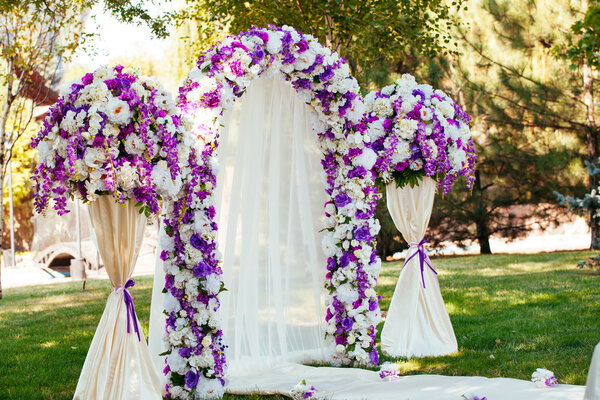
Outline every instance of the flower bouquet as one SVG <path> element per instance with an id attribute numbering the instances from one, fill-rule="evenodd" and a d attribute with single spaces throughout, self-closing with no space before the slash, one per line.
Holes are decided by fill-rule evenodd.
<path id="1" fill-rule="evenodd" d="M 39 164 L 33 176 L 35 183 L 35 207 L 37 212 L 42 213 L 48 205 L 50 198 L 54 198 L 54 207 L 60 215 L 67 213 L 66 206 L 67 196 L 75 196 L 92 202 L 101 195 L 113 195 L 117 202 L 122 203 L 128 199 L 135 199 L 147 216 L 158 212 L 160 195 L 172 197 L 176 196 L 182 187 L 182 177 L 189 173 L 187 163 L 193 144 L 188 132 L 190 125 L 178 115 L 173 100 L 155 80 L 130 71 L 125 72 L 120 65 L 113 68 L 102 67 L 71 84 L 68 93 L 62 96 L 50 110 L 39 133 L 32 140 L 32 147 L 38 148 Z"/>
<path id="2" fill-rule="evenodd" d="M 442 190 L 444 195 L 448 193 L 458 176 L 463 174 L 467 179 L 467 187 L 471 188 L 474 182 L 474 171 L 476 156 L 469 126 L 471 118 L 451 99 L 442 91 L 433 89 L 430 85 L 418 84 L 413 76 L 405 73 L 399 80 L 379 91 L 369 93 L 364 100 L 368 114 L 369 130 L 372 146 L 379 156 L 375 168 L 385 184 L 395 180 L 399 188 L 410 184 L 413 188 L 423 176 L 430 176 L 438 182 L 438 190 Z"/>
<path id="3" fill-rule="evenodd" d="M 553 372 L 546 369 L 541 368 L 537 368 L 535 372 L 532 375 L 532 382 L 534 382 L 538 388 L 543 388 L 550 387 L 554 385 L 559 384 Z"/>

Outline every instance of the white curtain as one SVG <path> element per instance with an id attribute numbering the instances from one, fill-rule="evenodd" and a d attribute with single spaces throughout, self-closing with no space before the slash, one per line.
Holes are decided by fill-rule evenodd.
<path id="1" fill-rule="evenodd" d="M 161 241 L 160 239 L 161 235 L 165 235 L 161 220 L 162 217 L 158 217 L 158 238 L 155 261 L 155 272 L 153 280 L 153 288 L 151 300 L 150 319 L 149 324 L 148 347 L 157 372 L 161 379 L 160 386 L 163 387 L 166 381 L 163 371 L 165 364 L 165 356 L 158 355 L 164 353 L 167 349 L 163 339 L 166 323 L 166 317 L 164 313 L 164 295 L 162 291 L 165 285 L 165 273 L 160 255 L 162 250 L 160 246 Z M 167 208 L 166 204 L 162 203 L 165 210 Z"/>
<path id="2" fill-rule="evenodd" d="M 311 129 L 309 108 L 298 98 L 294 89 L 279 77 L 257 79 L 225 117 L 219 148 L 220 171 L 218 177 L 216 204 L 219 230 L 219 248 L 223 253 L 224 281 L 228 290 L 221 295 L 224 335 L 228 346 L 227 359 L 232 380 L 239 374 L 268 368 L 275 362 L 283 360 L 300 362 L 324 360 L 323 303 L 325 260 L 321 248 L 321 230 L 323 226 L 323 207 L 327 199 L 321 179 L 321 155 L 316 134 Z"/>
<path id="3" fill-rule="evenodd" d="M 586 385 L 586 389 L 584 397 L 584 400 L 600 400 L 600 342 L 595 348 L 590 366 L 588 373 Z"/>
<path id="4" fill-rule="evenodd" d="M 386 190 L 388 208 L 396 226 L 410 246 L 404 266 L 400 274 L 391 302 L 381 335 L 381 348 L 386 354 L 396 357 L 415 357 L 438 356 L 457 352 L 457 341 L 440 290 L 436 274 L 430 261 L 422 247 L 432 210 L 435 194 L 436 184 L 433 179 L 426 177 L 414 189 L 408 185 L 399 189 L 394 181 L 388 184 Z"/>
<path id="5" fill-rule="evenodd" d="M 137 211 L 134 200 L 130 200 L 119 206 L 111 196 L 102 196 L 90 205 L 88 209 L 96 243 L 110 280 L 115 290 L 109 295 L 105 309 L 93 338 L 73 397 L 78 400 L 134 400 L 161 399 L 161 390 L 157 373 L 153 365 L 139 321 L 132 308 L 133 304 L 130 292 L 133 281 L 130 280 L 142 242 L 146 218 Z"/>

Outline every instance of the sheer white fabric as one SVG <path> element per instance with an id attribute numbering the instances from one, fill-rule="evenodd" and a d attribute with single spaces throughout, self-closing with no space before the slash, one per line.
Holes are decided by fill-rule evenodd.
<path id="1" fill-rule="evenodd" d="M 386 191 L 388 208 L 396 226 L 406 240 L 411 246 L 407 254 L 407 261 L 400 274 L 390 305 L 381 335 L 381 348 L 386 354 L 396 357 L 413 357 L 436 356 L 454 353 L 457 349 L 457 341 L 441 294 L 437 277 L 431 268 L 426 264 L 421 272 L 417 245 L 423 238 L 427 229 L 432 210 L 435 194 L 436 184 L 433 179 L 426 177 L 415 187 L 406 186 L 399 189 L 394 182 L 387 185 Z"/>
<path id="2" fill-rule="evenodd" d="M 333 400 L 459 400 L 467 392 L 492 400 L 581 400 L 585 389 L 585 386 L 559 385 L 548 388 L 538 388 L 531 381 L 506 378 L 464 377 L 425 375 L 403 376 L 399 380 L 387 382 L 380 379 L 377 372 L 354 368 L 336 368 L 326 367 L 320 368 L 288 363 L 276 366 L 273 372 L 267 377 L 259 373 L 250 373 L 230 381 L 228 391 L 232 393 L 248 394 L 252 392 L 289 394 L 292 388 L 303 379 L 318 390 L 320 398 Z"/>
<path id="3" fill-rule="evenodd" d="M 162 260 L 160 259 L 161 249 L 159 240 L 157 244 L 155 263 L 155 272 L 153 282 L 153 288 L 151 300 L 150 318 L 149 325 L 148 346 L 150 353 L 158 374 L 161 378 L 161 388 L 166 381 L 163 371 L 165 364 L 165 357 L 159 355 L 166 351 L 166 346 L 163 339 L 166 323 L 166 317 L 164 313 L 164 295 L 162 291 L 165 285 L 165 274 Z M 162 223 L 158 221 L 159 231 L 158 236 L 166 234 L 162 228 Z"/>
<path id="4" fill-rule="evenodd" d="M 109 295 L 106 306 L 89 348 L 74 395 L 75 400 L 132 400 L 161 399 L 161 392 L 157 373 L 152 364 L 152 360 L 137 316 L 133 316 L 139 328 L 140 340 L 134 329 L 134 320 L 129 321 L 123 289 L 133 272 L 142 241 L 146 218 L 136 210 L 134 200 L 127 201 L 123 206 L 116 203 L 112 196 L 102 196 L 90 204 L 88 209 L 94 238 L 112 285 L 116 290 Z"/>
<path id="5" fill-rule="evenodd" d="M 600 342 L 595 348 L 590 366 L 588 373 L 586 385 L 586 389 L 584 397 L 584 400 L 600 400 Z"/>
<path id="6" fill-rule="evenodd" d="M 310 110 L 298 98 L 294 89 L 279 77 L 261 78 L 254 82 L 225 118 L 225 128 L 219 144 L 219 170 L 216 203 L 219 232 L 219 247 L 223 254 L 224 281 L 228 290 L 221 295 L 224 336 L 229 347 L 227 357 L 231 381 L 239 373 L 269 368 L 273 362 L 283 360 L 300 362 L 324 360 L 323 303 L 323 280 L 326 272 L 319 231 L 323 225 L 323 205 L 328 200 L 320 179 L 321 157 L 316 135 L 310 127 Z"/>

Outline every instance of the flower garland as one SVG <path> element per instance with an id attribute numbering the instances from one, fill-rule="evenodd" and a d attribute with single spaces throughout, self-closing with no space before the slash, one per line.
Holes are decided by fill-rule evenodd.
<path id="1" fill-rule="evenodd" d="M 194 130 L 204 143 L 203 166 L 200 172 L 200 180 L 205 183 L 199 223 L 195 213 L 186 223 L 203 225 L 201 239 L 197 248 L 207 259 L 217 261 L 221 258 L 210 255 L 216 252 L 213 195 L 217 149 L 223 115 L 257 77 L 279 74 L 295 88 L 300 98 L 314 109 L 312 124 L 324 153 L 322 164 L 325 172 L 326 190 L 331 199 L 325 206 L 328 232 L 323 240 L 323 249 L 327 257 L 326 289 L 330 292 L 327 301 L 327 334 L 333 343 L 330 348 L 331 362 L 335 364 L 378 364 L 378 355 L 375 345 L 375 328 L 381 319 L 377 296 L 374 290 L 382 264 L 375 253 L 375 237 L 380 227 L 374 216 L 376 203 L 379 198 L 374 183 L 373 169 L 377 156 L 371 147 L 366 125 L 363 120 L 364 106 L 358 94 L 358 83 L 350 75 L 346 62 L 311 36 L 301 34 L 292 27 L 272 27 L 266 28 L 254 28 L 235 37 L 230 37 L 201 56 L 180 90 L 179 105 L 182 112 L 194 121 Z M 185 398 L 185 393 L 174 393 L 172 381 L 167 388 L 172 397 Z M 218 302 L 209 300 L 205 307 L 218 310 Z M 167 264 L 175 256 L 173 251 L 165 256 Z M 219 268 L 209 263 L 212 270 Z M 174 278 L 184 283 L 185 278 Z M 174 231 L 174 237 L 182 234 Z M 219 287 L 215 279 L 214 288 Z"/>
<path id="2" fill-rule="evenodd" d="M 180 166 L 180 161 L 190 158 L 191 140 L 185 139 L 189 134 L 189 125 L 179 117 L 173 100 L 155 80 L 130 71 L 126 73 L 120 65 L 113 68 L 102 67 L 71 84 L 67 94 L 59 98 L 56 104 L 51 107 L 40 131 L 32 140 L 31 145 L 38 150 L 39 164 L 33 176 L 35 183 L 35 208 L 38 213 L 43 213 L 52 197 L 59 215 L 66 214 L 66 198 L 73 195 L 88 201 L 93 201 L 101 195 L 112 194 L 117 201 L 122 203 L 127 199 L 135 199 L 148 215 L 159 213 L 159 196 L 176 197 L 182 186 L 182 176 L 190 175 L 190 169 Z"/>
<path id="3" fill-rule="evenodd" d="M 414 77 L 409 74 L 405 74 L 393 84 L 366 96 L 365 102 L 368 112 L 369 134 L 379 158 L 375 167 L 385 184 L 393 180 L 401 187 L 407 184 L 414 186 L 422 176 L 431 176 L 438 180 L 438 190 L 442 190 L 444 195 L 449 192 L 458 176 L 463 174 L 467 179 L 467 188 L 471 188 L 474 182 L 474 173 L 476 156 L 469 126 L 471 118 L 450 98 L 443 92 L 425 84 L 417 84 Z"/>

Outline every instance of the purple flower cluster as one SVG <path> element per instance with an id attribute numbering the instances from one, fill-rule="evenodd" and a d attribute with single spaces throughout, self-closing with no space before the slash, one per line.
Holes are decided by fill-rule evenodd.
<path id="1" fill-rule="evenodd" d="M 66 214 L 66 198 L 73 195 L 92 202 L 100 195 L 111 194 L 120 202 L 133 197 L 150 215 L 159 212 L 159 197 L 174 197 L 179 190 L 182 172 L 179 166 L 179 144 L 183 143 L 184 127 L 172 100 L 162 88 L 145 77 L 126 72 L 120 65 L 111 69 L 104 67 L 86 75 L 71 85 L 67 94 L 61 97 L 49 111 L 40 131 L 32 140 L 31 146 L 38 149 L 39 163 L 33 176 L 35 183 L 35 208 L 38 213 L 44 212 L 50 199 L 54 199 L 54 207 L 60 215 Z"/>
<path id="2" fill-rule="evenodd" d="M 368 111 L 367 119 L 372 148 L 378 153 L 378 160 L 375 166 L 376 171 L 386 183 L 393 180 L 402 185 L 408 183 L 412 177 L 430 176 L 438 181 L 438 189 L 447 195 L 459 175 L 466 176 L 468 189 L 474 184 L 474 173 L 476 156 L 469 126 L 471 118 L 461 107 L 440 90 L 434 90 L 431 86 L 418 84 L 412 76 L 405 74 L 393 84 L 381 90 L 369 94 L 365 100 Z"/>

